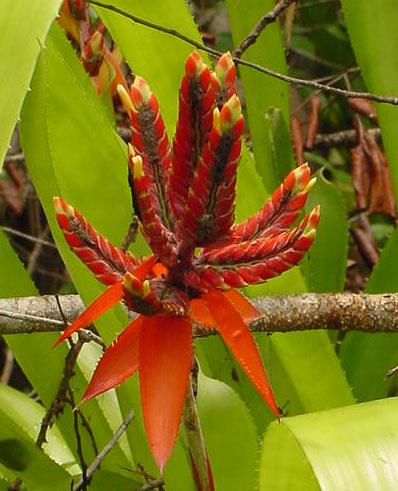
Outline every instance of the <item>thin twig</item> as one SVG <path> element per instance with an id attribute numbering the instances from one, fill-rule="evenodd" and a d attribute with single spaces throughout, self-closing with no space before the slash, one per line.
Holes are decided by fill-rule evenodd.
<path id="1" fill-rule="evenodd" d="M 159 490 L 161 489 L 163 490 L 164 489 L 163 487 L 164 483 L 163 479 L 156 479 L 150 481 L 137 489 L 135 490 L 138 491 L 149 491 L 158 488 Z"/>
<path id="2" fill-rule="evenodd" d="M 134 214 L 133 214 L 128 230 L 122 242 L 120 249 L 124 252 L 128 251 L 129 246 L 135 242 L 137 236 L 138 228 L 138 217 Z"/>
<path id="3" fill-rule="evenodd" d="M 3 369 L 0 376 L 0 384 L 8 384 L 10 380 L 14 367 L 14 358 L 13 354 L 11 350 L 8 346 L 6 346 L 4 352 L 4 364 Z"/>
<path id="4" fill-rule="evenodd" d="M 40 234 L 39 239 L 39 241 L 35 241 L 35 244 L 30 255 L 26 269 L 31 276 L 34 273 L 36 268 L 36 264 L 39 258 L 42 251 L 44 238 L 48 235 L 49 227 L 47 223 L 44 229 Z"/>
<path id="5" fill-rule="evenodd" d="M 46 441 L 46 436 L 48 428 L 51 426 L 56 418 L 63 410 L 67 401 L 67 396 L 69 388 L 69 383 L 71 378 L 74 374 L 74 369 L 78 355 L 84 343 L 81 339 L 78 339 L 77 343 L 72 345 L 65 359 L 64 372 L 55 397 L 42 420 L 40 429 L 36 440 L 36 444 L 40 449 Z"/>
<path id="6" fill-rule="evenodd" d="M 146 482 L 143 486 L 139 487 L 136 491 L 145 491 L 158 488 L 158 491 L 164 491 L 164 480 L 161 478 L 157 478 L 146 471 L 144 467 L 141 463 L 137 463 L 136 469 L 133 471 L 144 478 Z"/>
<path id="7" fill-rule="evenodd" d="M 4 161 L 5 163 L 14 162 L 21 162 L 25 160 L 24 154 L 22 152 L 20 153 L 9 155 L 6 156 Z"/>
<path id="8" fill-rule="evenodd" d="M 84 458 L 82 442 L 81 436 L 79 428 L 79 415 L 78 411 L 73 411 L 74 429 L 76 438 L 77 450 L 77 454 L 79 458 L 80 466 L 82 470 L 82 477 L 80 481 L 79 480 L 80 485 L 79 489 L 82 491 L 86 491 L 89 480 L 87 476 L 87 465 Z M 68 393 L 71 399 L 71 402 L 74 407 L 74 401 L 73 394 L 68 383 Z"/>
<path id="9" fill-rule="evenodd" d="M 91 480 L 94 473 L 98 468 L 103 460 L 115 445 L 120 438 L 123 434 L 135 415 L 133 411 L 131 411 L 124 420 L 113 436 L 110 440 L 101 451 L 97 455 L 91 465 L 87 468 L 86 475 L 86 482 L 89 482 Z M 84 484 L 83 477 L 72 490 L 76 491 L 81 491 Z"/>
<path id="10" fill-rule="evenodd" d="M 39 237 L 35 237 L 33 236 L 19 231 L 6 226 L 0 226 L 1 229 L 8 234 L 23 238 L 32 242 L 33 242 L 56 249 L 56 245 L 52 242 L 43 239 Z"/>
<path id="11" fill-rule="evenodd" d="M 346 98 L 350 97 L 354 97 L 373 100 L 377 102 L 398 105 L 398 97 L 394 96 L 386 96 L 365 92 L 358 92 L 346 90 L 316 82 L 311 80 L 306 80 L 285 75 L 260 65 L 237 57 L 233 57 L 233 61 L 237 64 L 248 67 L 255 70 L 294 85 L 310 87 L 319 90 L 336 94 Z M 88 0 L 90 4 L 95 5 L 114 12 L 127 18 L 136 23 L 177 38 L 192 46 L 200 50 L 208 53 L 216 57 L 221 57 L 223 53 L 215 49 L 205 46 L 201 43 L 194 40 L 172 28 L 168 28 L 163 26 L 140 18 L 114 6 L 94 0 Z"/>
<path id="12" fill-rule="evenodd" d="M 280 0 L 274 7 L 272 10 L 260 18 L 260 19 L 250 33 L 241 41 L 239 45 L 234 51 L 234 56 L 240 58 L 245 51 L 252 45 L 257 41 L 257 39 L 266 26 L 270 24 L 275 22 L 280 14 L 294 1 L 292 0 Z"/>

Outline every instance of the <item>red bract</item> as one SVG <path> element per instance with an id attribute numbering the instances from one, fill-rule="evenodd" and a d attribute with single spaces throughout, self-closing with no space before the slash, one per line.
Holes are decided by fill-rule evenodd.
<path id="1" fill-rule="evenodd" d="M 84 401 L 114 387 L 138 370 L 145 426 L 155 459 L 161 470 L 170 456 L 179 427 L 192 361 L 192 320 L 216 329 L 274 414 L 279 414 L 258 350 L 246 324 L 260 315 L 252 305 L 234 288 L 263 282 L 282 273 L 300 260 L 313 242 L 319 218 L 318 206 L 293 227 L 305 203 L 312 182 L 308 165 L 304 165 L 291 172 L 257 214 L 242 223 L 234 225 L 236 171 L 240 155 L 244 120 L 235 87 L 235 69 L 229 54 L 222 56 L 212 74 L 195 51 L 187 60 L 179 97 L 179 116 L 175 138 L 170 146 L 157 100 L 144 80 L 137 76 L 129 93 L 119 85 L 119 93 L 131 119 L 133 144 L 129 146 L 129 178 L 135 212 L 139 219 L 142 232 L 155 255 L 140 260 L 110 244 L 73 208 L 60 198 L 54 198 L 57 219 L 67 241 L 74 252 L 108 288 L 88 309 L 67 328 L 57 343 L 91 322 L 121 299 L 128 308 L 139 314 L 105 352 L 84 395 Z"/>

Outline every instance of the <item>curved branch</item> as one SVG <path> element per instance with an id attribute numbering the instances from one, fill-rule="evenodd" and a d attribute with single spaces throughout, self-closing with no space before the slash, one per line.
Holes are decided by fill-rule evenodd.
<path id="1" fill-rule="evenodd" d="M 311 294 L 261 297 L 252 300 L 254 304 L 263 315 L 257 320 L 250 324 L 250 330 L 254 332 L 284 332 L 325 329 L 333 329 L 343 331 L 359 331 L 371 333 L 382 332 L 398 333 L 398 294 L 361 294 L 342 293 L 338 294 Z M 44 296 L 7 299 L 0 299 L 0 335 L 42 332 L 57 332 L 63 330 L 64 325 L 55 296 Z M 82 312 L 84 307 L 79 295 L 64 295 L 58 297 L 65 317 L 70 322 Z M 194 325 L 194 337 L 202 337 L 216 334 L 216 331 L 205 329 L 198 325 Z"/>

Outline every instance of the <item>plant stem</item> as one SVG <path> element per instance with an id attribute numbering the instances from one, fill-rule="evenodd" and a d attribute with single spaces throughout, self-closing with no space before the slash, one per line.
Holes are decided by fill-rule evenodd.
<path id="1" fill-rule="evenodd" d="M 195 395 L 197 382 L 197 365 L 195 361 L 195 365 L 191 373 L 188 389 L 186 397 L 183 418 L 187 441 L 195 478 L 197 482 L 197 486 L 200 491 L 212 491 L 211 472 L 203 435 L 200 424 Z"/>

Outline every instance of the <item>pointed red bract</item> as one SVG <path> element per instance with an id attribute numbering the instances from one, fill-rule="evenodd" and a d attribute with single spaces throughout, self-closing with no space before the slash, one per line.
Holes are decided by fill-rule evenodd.
<path id="1" fill-rule="evenodd" d="M 214 289 L 207 292 L 204 297 L 209 309 L 217 323 L 217 328 L 222 338 L 234 355 L 238 362 L 246 373 L 274 414 L 279 418 L 280 412 L 276 404 L 267 376 L 256 345 L 252 336 L 247 326 L 231 303 L 223 293 Z"/>
<path id="2" fill-rule="evenodd" d="M 87 401 L 94 397 L 120 385 L 124 380 L 133 375 L 138 368 L 138 346 L 139 332 L 141 328 L 143 319 L 141 315 L 132 321 L 109 347 L 105 351 L 96 368 L 89 384 L 83 396 L 82 401 Z"/>
<path id="3" fill-rule="evenodd" d="M 53 348 L 69 337 L 78 330 L 89 325 L 90 324 L 122 299 L 123 295 L 123 287 L 121 282 L 108 287 L 100 296 L 96 298 L 84 312 L 78 317 L 75 320 L 63 333 L 58 339 L 53 346 Z"/>
<path id="4" fill-rule="evenodd" d="M 215 328 L 216 324 L 215 320 L 208 308 L 206 302 L 201 298 L 197 298 L 190 301 L 190 316 L 193 321 L 201 324 L 205 327 L 210 328 Z"/>
<path id="5" fill-rule="evenodd" d="M 160 315 L 158 316 L 145 317 L 139 337 L 139 373 L 144 422 L 152 452 L 161 472 L 168 459 L 175 442 L 179 426 L 188 385 L 189 375 L 192 362 L 192 330 L 191 323 L 187 317 L 181 317 Z"/>
<path id="6" fill-rule="evenodd" d="M 232 304 L 243 320 L 247 324 L 253 321 L 261 316 L 261 315 L 257 310 L 246 298 L 243 294 L 236 290 L 231 289 L 224 292 L 224 294 Z"/>

